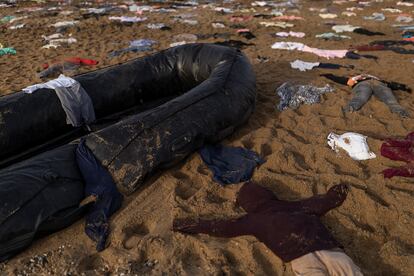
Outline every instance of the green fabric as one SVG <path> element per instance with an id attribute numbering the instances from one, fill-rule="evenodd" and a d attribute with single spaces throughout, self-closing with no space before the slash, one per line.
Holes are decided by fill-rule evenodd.
<path id="1" fill-rule="evenodd" d="M 6 23 L 10 21 L 15 18 L 17 17 L 14 16 L 5 16 L 1 19 L 0 20 L 1 23 Z"/>
<path id="2" fill-rule="evenodd" d="M 6 55 L 9 54 L 14 55 L 16 54 L 16 50 L 14 48 L 10 47 L 6 48 L 0 48 L 0 56 Z"/>

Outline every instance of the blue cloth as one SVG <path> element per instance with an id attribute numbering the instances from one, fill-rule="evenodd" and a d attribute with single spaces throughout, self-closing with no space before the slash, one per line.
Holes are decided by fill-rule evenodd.
<path id="1" fill-rule="evenodd" d="M 109 57 L 113 57 L 118 56 L 124 53 L 129 52 L 140 52 L 151 51 L 153 50 L 152 47 L 156 42 L 157 41 L 146 39 L 140 39 L 136 40 L 130 41 L 130 46 L 127 48 L 126 48 L 119 50 L 114 51 L 109 54 Z"/>
<path id="2" fill-rule="evenodd" d="M 86 218 L 85 233 L 93 240 L 97 242 L 96 249 L 101 252 L 105 247 L 106 241 L 110 231 L 109 226 L 109 217 L 121 207 L 123 199 L 123 196 L 119 192 L 109 172 L 101 165 L 92 152 L 85 144 L 83 139 L 78 146 L 76 152 L 76 159 L 85 183 L 85 197 L 92 196 L 97 197 L 95 202 L 88 211 Z"/>
<path id="3" fill-rule="evenodd" d="M 213 173 L 213 179 L 221 185 L 232 184 L 247 181 L 252 177 L 255 167 L 264 163 L 265 161 L 255 152 L 239 147 L 227 147 L 220 145 L 207 145 L 199 151 L 202 159 Z"/>

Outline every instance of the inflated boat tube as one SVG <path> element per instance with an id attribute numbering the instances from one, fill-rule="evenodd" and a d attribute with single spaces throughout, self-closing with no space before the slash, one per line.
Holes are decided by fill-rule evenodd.
<path id="1" fill-rule="evenodd" d="M 248 59 L 239 50 L 211 44 L 191 44 L 169 49 L 159 53 L 123 64 L 76 77 L 93 100 L 98 118 L 147 102 L 152 103 L 167 98 L 172 99 L 144 112 L 129 114 L 117 122 L 84 136 L 87 145 L 102 164 L 111 174 L 119 190 L 128 195 L 136 190 L 146 177 L 157 169 L 170 165 L 184 158 L 205 143 L 213 143 L 232 133 L 235 128 L 245 122 L 253 111 L 255 103 L 255 77 Z M 78 139 L 69 144 L 60 146 L 0 170 L 0 248 L 0 261 L 9 258 L 31 243 L 36 235 L 49 233 L 67 226 L 80 217 L 85 209 L 78 206 L 83 197 L 83 183 L 74 155 Z M 0 105 L 2 124 L 1 148 L 12 147 L 13 135 L 17 134 L 15 150 L 21 150 L 25 142 L 29 143 L 33 139 L 38 144 L 68 131 L 63 110 L 59 110 L 60 104 L 52 91 L 46 90 L 29 95 L 17 94 L 11 97 L 17 101 L 4 100 Z M 40 103 L 49 106 L 51 111 L 38 110 Z M 23 126 L 16 126 L 21 121 Z M 5 111 L 7 105 L 10 112 Z"/>
<path id="2" fill-rule="evenodd" d="M 84 74 L 74 77 L 79 82 L 89 95 L 92 100 L 96 115 L 98 119 L 159 99 L 176 97 L 190 90 L 208 78 L 214 68 L 218 66 L 220 62 L 231 59 L 236 56 L 243 59 L 241 54 L 232 49 L 210 45 L 194 44 L 186 46 L 170 49 L 150 56 L 133 60 L 124 64 Z M 50 89 L 41 89 L 32 94 L 27 94 L 20 92 L 0 97 L 0 160 L 6 159 L 47 142 L 55 138 L 71 132 L 75 129 L 66 123 L 66 115 L 55 92 Z M 252 79 L 242 80 L 243 76 L 239 75 L 240 86 L 249 83 Z M 244 99 L 244 93 L 240 91 L 240 102 Z M 244 71 L 234 67 L 231 71 Z M 222 78 L 226 78 L 225 74 L 229 72 L 223 72 Z M 251 85 L 244 90 L 252 90 Z M 251 78 L 254 75 L 250 72 Z"/>
<path id="3" fill-rule="evenodd" d="M 88 147 L 93 151 L 95 155 L 110 171 L 119 189 L 125 193 L 133 192 L 148 174 L 158 167 L 174 162 L 183 158 L 206 142 L 216 142 L 233 132 L 234 128 L 244 123 L 252 112 L 255 101 L 255 78 L 248 60 L 242 53 L 235 49 L 209 45 L 190 45 L 173 49 L 151 60 L 153 70 L 162 75 L 167 75 L 174 71 L 180 84 L 174 91 L 188 91 L 180 96 L 160 106 L 140 114 L 135 115 L 107 128 L 89 135 L 86 139 Z"/>

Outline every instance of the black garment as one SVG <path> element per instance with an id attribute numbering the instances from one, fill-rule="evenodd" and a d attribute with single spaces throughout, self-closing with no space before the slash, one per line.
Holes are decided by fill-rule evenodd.
<path id="1" fill-rule="evenodd" d="M 414 54 L 414 50 L 411 50 L 400 47 L 387 47 L 384 49 L 392 51 L 399 54 Z"/>
<path id="2" fill-rule="evenodd" d="M 346 58 L 353 59 L 359 59 L 364 58 L 377 60 L 378 58 L 377 56 L 371 55 L 361 55 L 351 51 L 348 51 L 345 56 Z"/>
<path id="3" fill-rule="evenodd" d="M 233 24 L 229 26 L 230 28 L 237 29 L 243 29 L 248 28 L 244 25 L 240 24 Z"/>
<path id="4" fill-rule="evenodd" d="M 249 31 L 245 31 L 243 32 L 239 32 L 238 35 L 243 37 L 249 40 L 257 37 Z"/>
<path id="5" fill-rule="evenodd" d="M 243 49 L 249 46 L 256 45 L 252 43 L 246 43 L 242 41 L 237 40 L 233 40 L 232 39 L 228 40 L 219 42 L 215 42 L 214 44 L 231 47 L 238 49 Z"/>
<path id="6" fill-rule="evenodd" d="M 371 45 L 381 45 L 386 47 L 398 45 L 403 45 L 401 46 L 410 45 L 414 45 L 414 42 L 410 41 L 401 40 L 395 41 L 397 40 L 382 40 L 378 41 L 373 41 L 368 44 Z"/>
<path id="7" fill-rule="evenodd" d="M 345 68 L 349 68 L 353 69 L 355 67 L 352 65 L 346 65 L 346 66 L 338 64 L 328 63 L 321 63 L 316 67 L 326 69 L 334 69 Z"/>
<path id="8" fill-rule="evenodd" d="M 191 234 L 202 233 L 220 237 L 234 237 L 244 235 L 252 235 L 262 242 L 285 262 L 289 262 L 304 255 L 315 251 L 332 249 L 340 246 L 321 222 L 319 218 L 332 209 L 341 205 L 346 198 L 348 190 L 347 186 L 342 184 L 334 186 L 324 195 L 315 196 L 304 200 L 292 202 L 279 200 L 270 190 L 253 183 L 246 183 L 241 189 L 237 198 L 237 203 L 248 213 L 240 218 L 228 220 L 203 220 L 195 221 L 186 219 L 174 221 L 173 230 Z"/>
<path id="9" fill-rule="evenodd" d="M 412 37 L 414 36 L 414 32 L 412 31 L 404 31 L 402 35 L 402 36 L 407 38 Z"/>
<path id="10" fill-rule="evenodd" d="M 391 89 L 394 90 L 399 90 L 411 93 L 411 88 L 404 84 L 392 81 L 391 82 L 382 80 L 380 81 L 384 83 Z M 335 82 L 343 85 L 347 85 L 348 77 L 338 76 L 334 75 L 329 73 L 330 74 L 320 74 L 320 76 L 322 76 L 331 80 Z"/>
<path id="11" fill-rule="evenodd" d="M 355 33 L 369 36 L 381 35 L 382 36 L 386 34 L 379 32 L 373 32 L 366 29 L 360 28 L 358 28 L 352 31 Z"/>
<path id="12" fill-rule="evenodd" d="M 320 76 L 322 76 L 331 80 L 335 82 L 343 85 L 347 85 L 347 82 L 349 78 L 340 76 L 337 76 L 330 73 L 326 74 L 320 74 Z"/>
<path id="13" fill-rule="evenodd" d="M 254 14 L 253 17 L 257 18 L 270 19 L 274 17 L 274 15 L 270 14 Z"/>
<path id="14" fill-rule="evenodd" d="M 230 38 L 231 34 L 229 33 L 215 33 L 211 34 L 198 34 L 196 35 L 198 39 L 207 39 L 212 38 L 217 39 L 219 38 L 226 39 Z"/>

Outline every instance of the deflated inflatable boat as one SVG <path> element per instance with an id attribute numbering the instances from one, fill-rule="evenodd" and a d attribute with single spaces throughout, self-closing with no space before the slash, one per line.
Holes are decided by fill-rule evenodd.
<path id="1" fill-rule="evenodd" d="M 245 122 L 252 113 L 255 102 L 255 77 L 248 59 L 239 50 L 211 44 L 191 44 L 169 49 L 153 55 L 75 77 L 92 99 L 98 122 L 103 122 L 102 118 L 111 118 L 108 126 L 108 120 L 91 128 L 95 130 L 83 137 L 87 146 L 112 176 L 119 190 L 126 195 L 135 191 L 148 175 L 158 168 L 170 165 L 184 158 L 205 143 L 214 143 L 232 133 L 235 128 Z M 69 225 L 81 217 L 84 208 L 78 205 L 84 197 L 83 180 L 76 163 L 75 152 L 78 140 L 50 149 L 50 141 L 58 141 L 61 137 L 72 138 L 76 130 L 66 124 L 65 114 L 54 91 L 47 89 L 41 89 L 30 95 L 20 92 L 0 98 L 0 159 L 9 163 L 30 153 L 33 148 L 44 152 L 0 170 L 0 260 L 6 259 L 28 245 L 37 234 L 46 234 Z"/>

